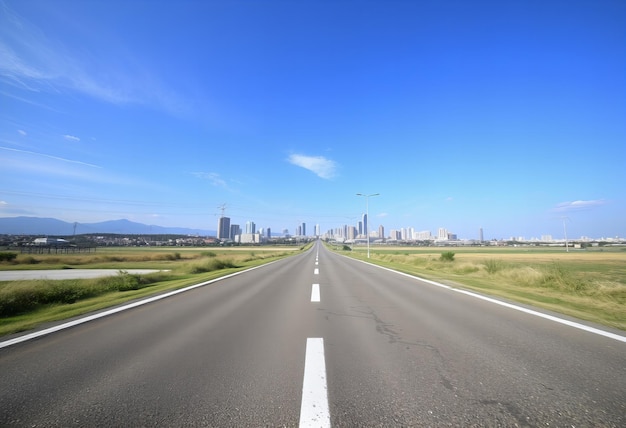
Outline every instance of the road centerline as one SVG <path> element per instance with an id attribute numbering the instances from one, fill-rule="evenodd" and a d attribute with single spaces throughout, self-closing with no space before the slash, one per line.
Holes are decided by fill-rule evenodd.
<path id="1" fill-rule="evenodd" d="M 320 288 L 319 284 L 312 284 L 311 301 L 312 302 L 316 303 L 320 302 L 321 298 L 320 292 Z"/>
<path id="2" fill-rule="evenodd" d="M 328 401 L 323 338 L 308 338 L 306 343 L 305 364 L 299 427 L 331 427 Z"/>

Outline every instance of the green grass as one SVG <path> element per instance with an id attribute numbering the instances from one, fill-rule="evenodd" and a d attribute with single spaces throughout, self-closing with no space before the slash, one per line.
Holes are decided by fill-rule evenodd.
<path id="1" fill-rule="evenodd" d="M 523 248 L 455 248 L 453 260 L 448 256 L 442 257 L 441 249 L 431 248 L 382 247 L 372 249 L 368 261 L 365 248 L 355 247 L 351 251 L 341 253 L 349 256 L 425 278 L 441 282 L 452 287 L 464 288 L 542 308 L 620 329 L 626 330 L 626 252 L 617 249 L 612 251 L 571 251 L 567 254 L 563 249 Z"/>
<path id="2" fill-rule="evenodd" d="M 20 255 L 14 261 L 0 263 L 0 270 L 14 270 L 18 267 L 45 269 L 82 268 L 109 268 L 119 270 L 118 275 L 103 278 L 62 280 L 0 281 L 0 336 L 31 329 L 46 323 L 65 319 L 137 299 L 185 287 L 273 261 L 299 252 L 303 248 L 277 247 L 261 250 L 242 247 L 235 249 L 219 249 L 208 251 L 204 249 L 187 249 L 175 252 L 158 249 L 107 249 L 96 253 L 76 255 Z M 128 274 L 125 269 L 168 269 L 170 271 L 142 275 Z"/>

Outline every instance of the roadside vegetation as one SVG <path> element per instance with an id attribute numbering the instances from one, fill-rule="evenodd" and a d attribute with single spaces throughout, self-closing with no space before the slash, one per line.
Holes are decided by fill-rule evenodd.
<path id="1" fill-rule="evenodd" d="M 425 278 L 437 281 L 453 287 L 464 288 L 553 311 L 620 329 L 626 330 L 626 253 L 623 249 L 603 250 L 582 250 L 566 252 L 562 249 L 522 249 L 477 247 L 473 248 L 456 248 L 452 251 L 433 248 L 389 247 L 371 249 L 369 260 L 366 256 L 366 250 L 361 247 L 353 247 L 351 252 L 339 251 L 343 254 Z"/>
<path id="2" fill-rule="evenodd" d="M 67 269 L 116 269 L 118 274 L 107 277 L 88 279 L 52 280 L 0 281 L 0 336 L 30 329 L 47 322 L 56 321 L 112 306 L 136 299 L 185 287 L 276 260 L 298 253 L 304 247 L 233 247 L 210 250 L 203 248 L 185 248 L 174 251 L 170 248 L 102 248 L 93 253 L 71 254 L 40 254 L 34 255 L 11 253 L 0 260 L 0 270 Z M 130 274 L 125 269 L 157 269 L 162 271 L 148 274 Z"/>

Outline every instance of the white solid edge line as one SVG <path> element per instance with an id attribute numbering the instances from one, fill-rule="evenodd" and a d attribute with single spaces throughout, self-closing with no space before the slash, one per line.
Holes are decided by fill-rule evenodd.
<path id="1" fill-rule="evenodd" d="M 331 427 L 328 401 L 324 349 L 323 338 L 308 338 L 306 345 L 305 363 L 301 405 L 299 427 Z"/>
<path id="2" fill-rule="evenodd" d="M 265 264 L 241 271 L 237 272 L 194 285 L 155 296 L 129 304 L 88 316 L 42 330 L 11 339 L 6 341 L 0 342 L 0 349 L 59 331 L 65 329 L 88 322 L 130 309 L 150 303 L 197 288 L 245 273 L 275 263 L 280 260 L 276 260 Z"/>
<path id="3" fill-rule="evenodd" d="M 311 298 L 311 302 L 318 303 L 316 302 L 320 302 L 321 298 L 320 293 L 320 288 L 319 284 L 312 284 Z"/>
<path id="4" fill-rule="evenodd" d="M 513 304 L 502 301 L 476 293 L 462 289 L 456 288 L 430 280 L 391 269 L 364 261 L 344 256 L 356 261 L 404 276 L 440 287 L 486 301 L 515 310 L 542 318 L 565 325 L 626 343 L 626 337 L 613 333 L 586 325 L 571 321 Z"/>

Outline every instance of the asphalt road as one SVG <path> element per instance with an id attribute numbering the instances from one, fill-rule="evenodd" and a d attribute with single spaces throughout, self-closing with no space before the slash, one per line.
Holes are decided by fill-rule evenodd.
<path id="1" fill-rule="evenodd" d="M 214 283 L 60 331 L 0 349 L 0 426 L 437 426 L 626 426 L 626 343 L 617 336 L 603 336 L 358 262 L 332 253 L 317 245 L 311 251 Z"/>

